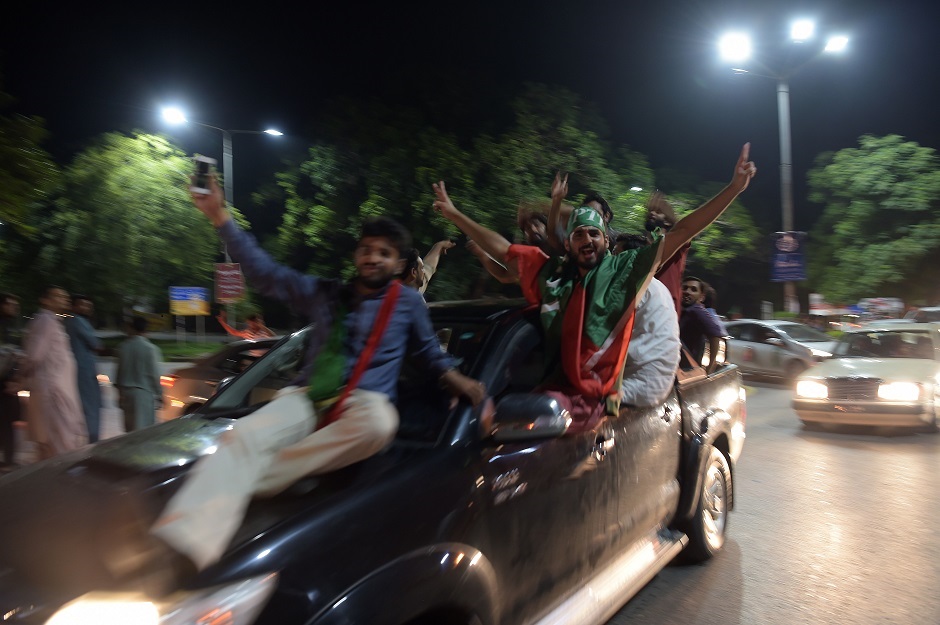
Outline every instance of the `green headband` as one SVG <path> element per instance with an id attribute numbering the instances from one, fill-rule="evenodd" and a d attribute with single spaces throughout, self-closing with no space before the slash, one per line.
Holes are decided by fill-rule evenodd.
<path id="1" fill-rule="evenodd" d="M 566 231 L 567 236 L 570 236 L 575 229 L 582 226 L 589 226 L 596 227 L 606 233 L 606 226 L 600 213 L 593 208 L 587 206 L 583 206 L 574 210 L 571 214 L 568 221 Z"/>

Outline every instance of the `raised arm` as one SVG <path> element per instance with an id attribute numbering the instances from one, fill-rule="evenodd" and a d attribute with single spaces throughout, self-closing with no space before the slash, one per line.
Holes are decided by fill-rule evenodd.
<path id="1" fill-rule="evenodd" d="M 568 177 L 567 173 L 562 179 L 561 172 L 557 172 L 551 188 L 551 203 L 548 217 L 547 232 L 548 242 L 553 249 L 558 250 L 563 254 L 565 250 L 564 242 L 559 235 L 564 232 L 568 216 L 570 216 L 571 209 L 562 214 L 562 204 L 568 192 Z"/>
<path id="2" fill-rule="evenodd" d="M 501 283 L 506 284 L 518 283 L 518 276 L 511 274 L 507 268 L 487 255 L 480 247 L 477 243 L 472 240 L 468 240 L 466 246 L 469 251 L 476 256 L 481 264 L 489 274 Z"/>
<path id="3" fill-rule="evenodd" d="M 436 242 L 424 258 L 423 263 L 424 282 L 422 286 L 419 290 L 424 293 L 431 279 L 437 271 L 441 256 L 457 244 L 447 239 Z"/>
<path id="4" fill-rule="evenodd" d="M 756 166 L 749 158 L 750 143 L 746 143 L 743 147 L 736 164 L 732 180 L 725 188 L 714 197 L 679 221 L 664 235 L 661 262 L 662 264 L 720 216 L 723 212 L 740 193 L 746 189 L 751 179 L 756 173 Z"/>
<path id="5" fill-rule="evenodd" d="M 462 213 L 456 208 L 448 196 L 444 182 L 440 182 L 432 185 L 436 196 L 434 204 L 434 209 L 439 211 L 442 215 L 453 223 L 464 233 L 473 240 L 491 257 L 505 266 L 511 272 L 516 273 L 515 261 L 505 261 L 511 243 L 497 233 L 484 227 Z"/>

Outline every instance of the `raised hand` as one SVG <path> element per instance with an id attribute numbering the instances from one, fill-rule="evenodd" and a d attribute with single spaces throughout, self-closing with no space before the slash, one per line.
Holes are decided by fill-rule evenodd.
<path id="1" fill-rule="evenodd" d="M 215 175 L 208 176 L 210 194 L 197 193 L 190 190 L 190 195 L 194 204 L 212 223 L 216 227 L 220 226 L 230 218 L 230 214 L 225 205 L 224 195 L 218 183 Z M 194 183 L 192 179 L 190 185 Z"/>
<path id="2" fill-rule="evenodd" d="M 551 187 L 551 197 L 554 202 L 561 202 L 567 196 L 568 190 L 568 173 L 562 178 L 561 171 L 557 172 Z"/>
<path id="3" fill-rule="evenodd" d="M 442 254 L 446 255 L 447 251 L 451 249 L 456 246 L 456 243 L 448 239 L 439 241 L 435 245 L 440 249 Z"/>
<path id="4" fill-rule="evenodd" d="M 743 147 L 736 164 L 731 185 L 739 192 L 746 189 L 751 179 L 755 175 L 757 170 L 754 162 L 749 160 L 750 143 L 748 141 Z"/>
<path id="5" fill-rule="evenodd" d="M 436 199 L 433 204 L 433 208 L 439 212 L 447 219 L 452 219 L 458 212 L 456 208 L 450 199 L 446 189 L 444 181 L 432 184 Z"/>

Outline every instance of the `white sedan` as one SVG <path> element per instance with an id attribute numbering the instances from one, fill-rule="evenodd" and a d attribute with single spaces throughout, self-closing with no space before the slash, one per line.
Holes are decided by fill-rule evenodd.
<path id="1" fill-rule="evenodd" d="M 818 364 L 798 378 L 793 406 L 802 422 L 855 425 L 919 427 L 937 431 L 940 399 L 940 323 L 874 324 L 863 329 L 845 333 L 835 348 L 832 358 Z"/>

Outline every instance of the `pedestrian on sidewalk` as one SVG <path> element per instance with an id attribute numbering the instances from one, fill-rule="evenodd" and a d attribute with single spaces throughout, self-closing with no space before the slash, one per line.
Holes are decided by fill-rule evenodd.
<path id="1" fill-rule="evenodd" d="M 70 340 L 71 348 L 77 365 L 77 385 L 88 431 L 89 442 L 94 443 L 99 440 L 100 418 L 102 399 L 101 392 L 97 377 L 97 354 L 101 352 L 103 347 L 101 342 L 96 335 L 90 321 L 94 313 L 94 304 L 88 296 L 77 294 L 72 296 L 72 316 L 67 319 L 65 324 Z"/>
<path id="2" fill-rule="evenodd" d="M 124 413 L 125 432 L 129 432 L 151 426 L 155 423 L 157 404 L 162 408 L 163 398 L 160 384 L 159 363 L 163 358 L 159 348 L 146 338 L 147 320 L 136 315 L 131 322 L 131 335 L 118 347 L 118 362 L 115 382 L 119 395 L 119 405 Z"/>

